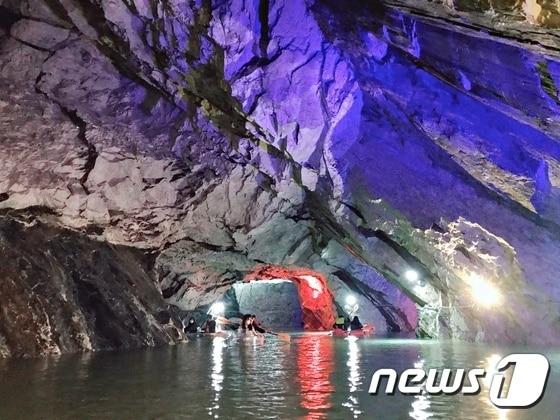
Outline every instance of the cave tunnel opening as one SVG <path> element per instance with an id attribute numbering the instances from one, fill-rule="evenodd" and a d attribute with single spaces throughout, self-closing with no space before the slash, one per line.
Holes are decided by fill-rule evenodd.
<path id="1" fill-rule="evenodd" d="M 240 316 L 243 314 L 255 314 L 261 323 L 268 328 L 285 331 L 291 331 L 303 329 L 303 316 L 297 288 L 292 281 L 284 279 L 271 279 L 246 282 L 239 282 L 234 284 L 233 288 L 235 299 L 235 306 L 238 313 L 234 316 Z"/>
<path id="2" fill-rule="evenodd" d="M 267 265 L 256 268 L 244 277 L 244 282 L 236 284 L 234 288 L 236 293 L 240 312 L 256 313 L 264 322 L 268 322 L 270 326 L 299 327 L 308 330 L 322 331 L 331 329 L 335 319 L 334 302 L 333 295 L 324 276 L 316 271 L 302 268 L 293 268 L 271 265 Z"/>

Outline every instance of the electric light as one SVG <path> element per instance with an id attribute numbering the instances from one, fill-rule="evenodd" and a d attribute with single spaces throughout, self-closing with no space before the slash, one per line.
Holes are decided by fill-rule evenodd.
<path id="1" fill-rule="evenodd" d="M 209 312 L 210 314 L 214 315 L 218 315 L 223 314 L 225 310 L 225 306 L 223 302 L 215 302 L 215 303 L 211 305 Z"/>
<path id="2" fill-rule="evenodd" d="M 357 302 L 357 301 L 356 297 L 352 295 L 348 295 L 346 298 L 346 304 L 350 305 L 351 306 L 355 305 Z"/>
<path id="3" fill-rule="evenodd" d="M 410 269 L 406 271 L 404 275 L 407 280 L 411 282 L 416 282 L 419 278 L 419 274 L 417 271 Z"/>
<path id="4" fill-rule="evenodd" d="M 492 284 L 475 273 L 471 273 L 468 280 L 469 286 L 470 284 L 472 294 L 475 301 L 485 306 L 492 306 L 499 303 L 502 299 L 502 297 L 498 289 Z"/>

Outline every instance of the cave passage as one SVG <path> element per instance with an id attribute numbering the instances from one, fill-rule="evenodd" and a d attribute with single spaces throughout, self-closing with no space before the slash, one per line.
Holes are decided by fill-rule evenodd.
<path id="1" fill-rule="evenodd" d="M 246 282 L 252 281 L 284 279 L 291 281 L 296 285 L 301 307 L 303 328 L 306 330 L 330 330 L 335 320 L 335 315 L 333 307 L 333 295 L 324 276 L 316 271 L 303 268 L 293 268 L 271 265 L 267 265 L 256 268 L 245 277 Z"/>
<path id="2" fill-rule="evenodd" d="M 290 280 L 279 279 L 245 282 L 234 283 L 233 287 L 240 314 L 256 314 L 261 323 L 271 329 L 286 330 L 298 330 L 302 328 L 303 324 L 302 311 L 297 287 L 295 283 Z"/>

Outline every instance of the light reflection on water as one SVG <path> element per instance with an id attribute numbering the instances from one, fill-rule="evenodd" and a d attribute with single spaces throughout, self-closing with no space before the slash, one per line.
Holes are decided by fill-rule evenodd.
<path id="1" fill-rule="evenodd" d="M 317 336 L 313 339 L 305 340 L 299 340 L 297 354 L 297 375 L 300 386 L 301 403 L 300 406 L 307 410 L 306 418 L 311 419 L 316 419 L 325 418 L 325 415 L 332 407 L 331 395 L 335 390 L 331 377 L 334 370 L 334 342 L 330 337 L 322 336 Z"/>
<path id="2" fill-rule="evenodd" d="M 412 410 L 413 411 L 409 412 L 410 417 L 416 420 L 423 420 L 428 419 L 434 415 L 430 410 L 431 405 L 430 400 L 431 397 L 428 395 L 419 395 L 414 397 L 414 400 L 411 404 Z M 414 363 L 414 368 L 422 369 L 426 368 L 424 359 L 421 359 Z"/>
<path id="3" fill-rule="evenodd" d="M 342 404 L 349 409 L 352 415 L 352 418 L 358 418 L 362 412 L 359 408 L 359 402 L 357 396 L 353 394 L 357 393 L 362 383 L 360 373 L 360 347 L 358 343 L 358 338 L 351 336 L 345 339 L 348 341 L 347 363 L 345 364 L 348 368 L 348 401 Z"/>
<path id="4" fill-rule="evenodd" d="M 183 345 L 155 350 L 90 354 L 33 360 L 0 361 L 0 419 L 39 418 L 73 419 L 78 418 L 156 418 L 160 419 L 191 418 L 292 418 L 315 419 L 379 418 L 420 419 L 438 418 L 537 419 L 558 418 L 556 397 L 560 390 L 560 381 L 557 373 L 560 366 L 560 351 L 556 349 L 526 349 L 459 343 L 394 339 L 341 339 L 315 334 L 294 336 L 290 344 L 272 338 L 265 341 L 201 337 Z M 427 369 L 431 367 L 483 368 L 492 369 L 501 357 L 512 352 L 542 351 L 551 361 L 551 373 L 545 398 L 534 408 L 527 410 L 500 410 L 493 406 L 488 398 L 489 383 L 484 383 L 482 392 L 476 396 L 435 396 L 371 395 L 367 393 L 372 373 L 377 369 L 391 367 L 399 371 L 412 367 Z"/>
<path id="5" fill-rule="evenodd" d="M 220 407 L 220 394 L 222 390 L 222 383 L 224 379 L 223 370 L 223 352 L 226 345 L 225 339 L 221 337 L 217 337 L 212 340 L 212 361 L 211 384 L 215 394 L 213 401 L 208 409 L 209 416 L 219 418 L 219 414 L 215 413 Z"/>

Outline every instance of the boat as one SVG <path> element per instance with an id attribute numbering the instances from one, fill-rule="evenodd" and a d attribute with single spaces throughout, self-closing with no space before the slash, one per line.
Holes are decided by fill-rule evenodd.
<path id="1" fill-rule="evenodd" d="M 217 331 L 219 332 L 211 333 L 200 332 L 192 333 L 185 333 L 186 337 L 190 339 L 206 337 L 210 337 L 214 338 L 216 337 L 227 338 L 231 335 L 228 332 L 224 331 Z"/>
<path id="2" fill-rule="evenodd" d="M 358 330 L 348 330 L 336 329 L 332 330 L 332 335 L 336 337 L 351 337 L 349 336 L 358 337 L 365 337 L 371 335 L 375 332 L 375 327 L 372 325 L 366 325 L 362 329 Z"/>

